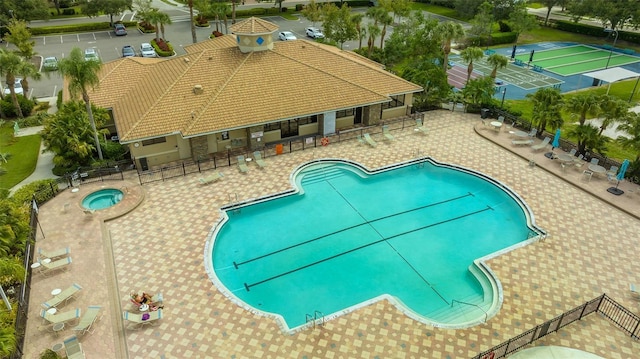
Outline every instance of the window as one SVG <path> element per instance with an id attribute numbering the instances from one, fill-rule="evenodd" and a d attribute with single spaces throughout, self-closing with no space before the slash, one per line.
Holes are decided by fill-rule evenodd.
<path id="1" fill-rule="evenodd" d="M 264 131 L 281 130 L 281 138 L 296 136 L 299 134 L 298 128 L 300 125 L 304 125 L 317 122 L 317 115 L 312 115 L 314 116 L 310 116 L 299 118 L 294 120 L 290 120 L 273 123 L 266 124 L 264 127 Z"/>
<path id="2" fill-rule="evenodd" d="M 143 146 L 147 146 L 155 144 L 164 143 L 166 142 L 166 138 L 164 137 L 160 138 L 156 138 L 148 140 L 143 140 L 142 143 Z"/>
<path id="3" fill-rule="evenodd" d="M 391 96 L 391 101 L 386 103 L 382 104 L 382 109 L 384 110 L 385 109 L 399 107 L 404 105 L 405 101 L 405 94 L 401 95 Z"/>
<path id="4" fill-rule="evenodd" d="M 341 118 L 355 115 L 355 111 L 352 107 L 352 109 L 342 110 L 336 112 L 336 118 Z"/>

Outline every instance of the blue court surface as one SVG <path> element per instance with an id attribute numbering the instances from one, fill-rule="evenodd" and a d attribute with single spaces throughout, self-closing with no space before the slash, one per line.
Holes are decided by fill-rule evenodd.
<path id="1" fill-rule="evenodd" d="M 513 50 L 513 46 L 491 50 L 509 58 L 510 62 L 507 68 L 499 70 L 496 80 L 496 91 L 495 98 L 501 100 L 504 93 L 504 99 L 524 99 L 527 94 L 536 92 L 540 87 L 556 87 L 565 93 L 593 86 L 593 78 L 584 76 L 580 73 L 568 76 L 562 76 L 533 65 L 521 60 L 516 64 L 511 58 Z M 518 45 L 515 54 L 517 59 L 526 58 L 534 50 L 534 60 L 536 52 L 578 45 L 574 42 L 545 42 L 533 44 Z M 484 60 L 474 64 L 474 72 L 482 76 L 489 76 L 491 69 Z M 640 61 L 618 67 L 640 73 Z M 640 54 L 630 54 L 632 50 L 616 48 L 612 51 L 613 55 L 625 54 L 635 56 L 640 56 Z M 455 66 L 468 66 L 457 56 L 452 56 L 451 60 Z M 596 45 L 589 45 L 609 51 L 611 47 Z"/>

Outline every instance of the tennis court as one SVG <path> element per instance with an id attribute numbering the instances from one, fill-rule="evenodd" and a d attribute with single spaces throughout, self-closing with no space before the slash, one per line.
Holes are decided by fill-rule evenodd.
<path id="1" fill-rule="evenodd" d="M 609 50 L 593 47 L 586 45 L 581 44 L 570 46 L 547 50 L 533 51 L 533 57 L 531 62 L 531 53 L 518 54 L 515 59 L 527 63 L 532 67 L 536 66 L 553 73 L 563 76 L 569 76 L 597 70 L 640 62 L 640 58 L 632 55 Z"/>
<path id="2" fill-rule="evenodd" d="M 565 82 L 564 81 L 548 76 L 540 72 L 533 71 L 533 68 L 527 69 L 510 63 L 506 68 L 499 69 L 497 73 L 497 81 L 503 81 L 507 84 L 514 85 L 527 91 L 545 87 L 558 87 Z M 480 60 L 474 61 L 474 71 L 481 72 L 486 76 L 490 75 L 493 69 L 493 66 L 487 63 L 486 57 Z M 467 66 L 462 64 L 461 64 L 461 66 Z"/>

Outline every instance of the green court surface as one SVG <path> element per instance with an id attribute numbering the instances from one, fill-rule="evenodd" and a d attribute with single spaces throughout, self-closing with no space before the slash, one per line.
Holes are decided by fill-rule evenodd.
<path id="1" fill-rule="evenodd" d="M 538 51 L 534 52 L 533 61 L 529 62 L 530 54 L 523 54 L 516 56 L 516 59 L 528 64 L 532 67 L 537 66 L 545 70 L 564 76 L 569 76 L 591 71 L 595 71 L 609 67 L 621 66 L 637 62 L 640 62 L 640 57 L 638 57 L 584 45 L 571 46 L 555 49 Z"/>

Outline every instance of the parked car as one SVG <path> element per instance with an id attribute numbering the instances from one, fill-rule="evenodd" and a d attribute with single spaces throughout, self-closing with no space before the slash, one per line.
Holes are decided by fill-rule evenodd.
<path id="1" fill-rule="evenodd" d="M 309 37 L 316 39 L 320 38 L 320 39 L 324 38 L 324 34 L 318 29 L 314 27 L 307 27 L 306 30 L 306 35 Z"/>
<path id="2" fill-rule="evenodd" d="M 158 56 L 154 48 L 148 43 L 142 43 L 140 46 L 140 55 L 143 57 L 158 57 Z"/>
<path id="3" fill-rule="evenodd" d="M 129 45 L 125 45 L 122 49 L 122 56 L 125 57 L 132 57 L 136 55 L 135 51 L 133 47 Z"/>
<path id="4" fill-rule="evenodd" d="M 85 61 L 100 61 L 97 51 L 95 48 L 87 48 L 89 49 L 85 49 L 84 56 Z"/>
<path id="5" fill-rule="evenodd" d="M 54 71 L 58 69 L 58 61 L 56 57 L 47 57 L 43 60 L 42 68 L 46 71 Z"/>
<path id="6" fill-rule="evenodd" d="M 116 36 L 123 36 L 127 35 L 127 31 L 125 26 L 122 24 L 115 24 L 114 28 L 114 32 Z"/>
<path id="7" fill-rule="evenodd" d="M 296 40 L 297 38 L 292 32 L 286 31 L 281 31 L 278 36 L 279 40 L 284 41 Z"/>
<path id="8" fill-rule="evenodd" d="M 21 83 L 22 79 L 23 78 L 15 78 L 14 89 L 15 93 L 18 94 L 23 95 L 23 88 Z M 6 95 L 10 95 L 10 90 L 8 86 L 7 85 L 4 89 L 4 94 Z"/>

